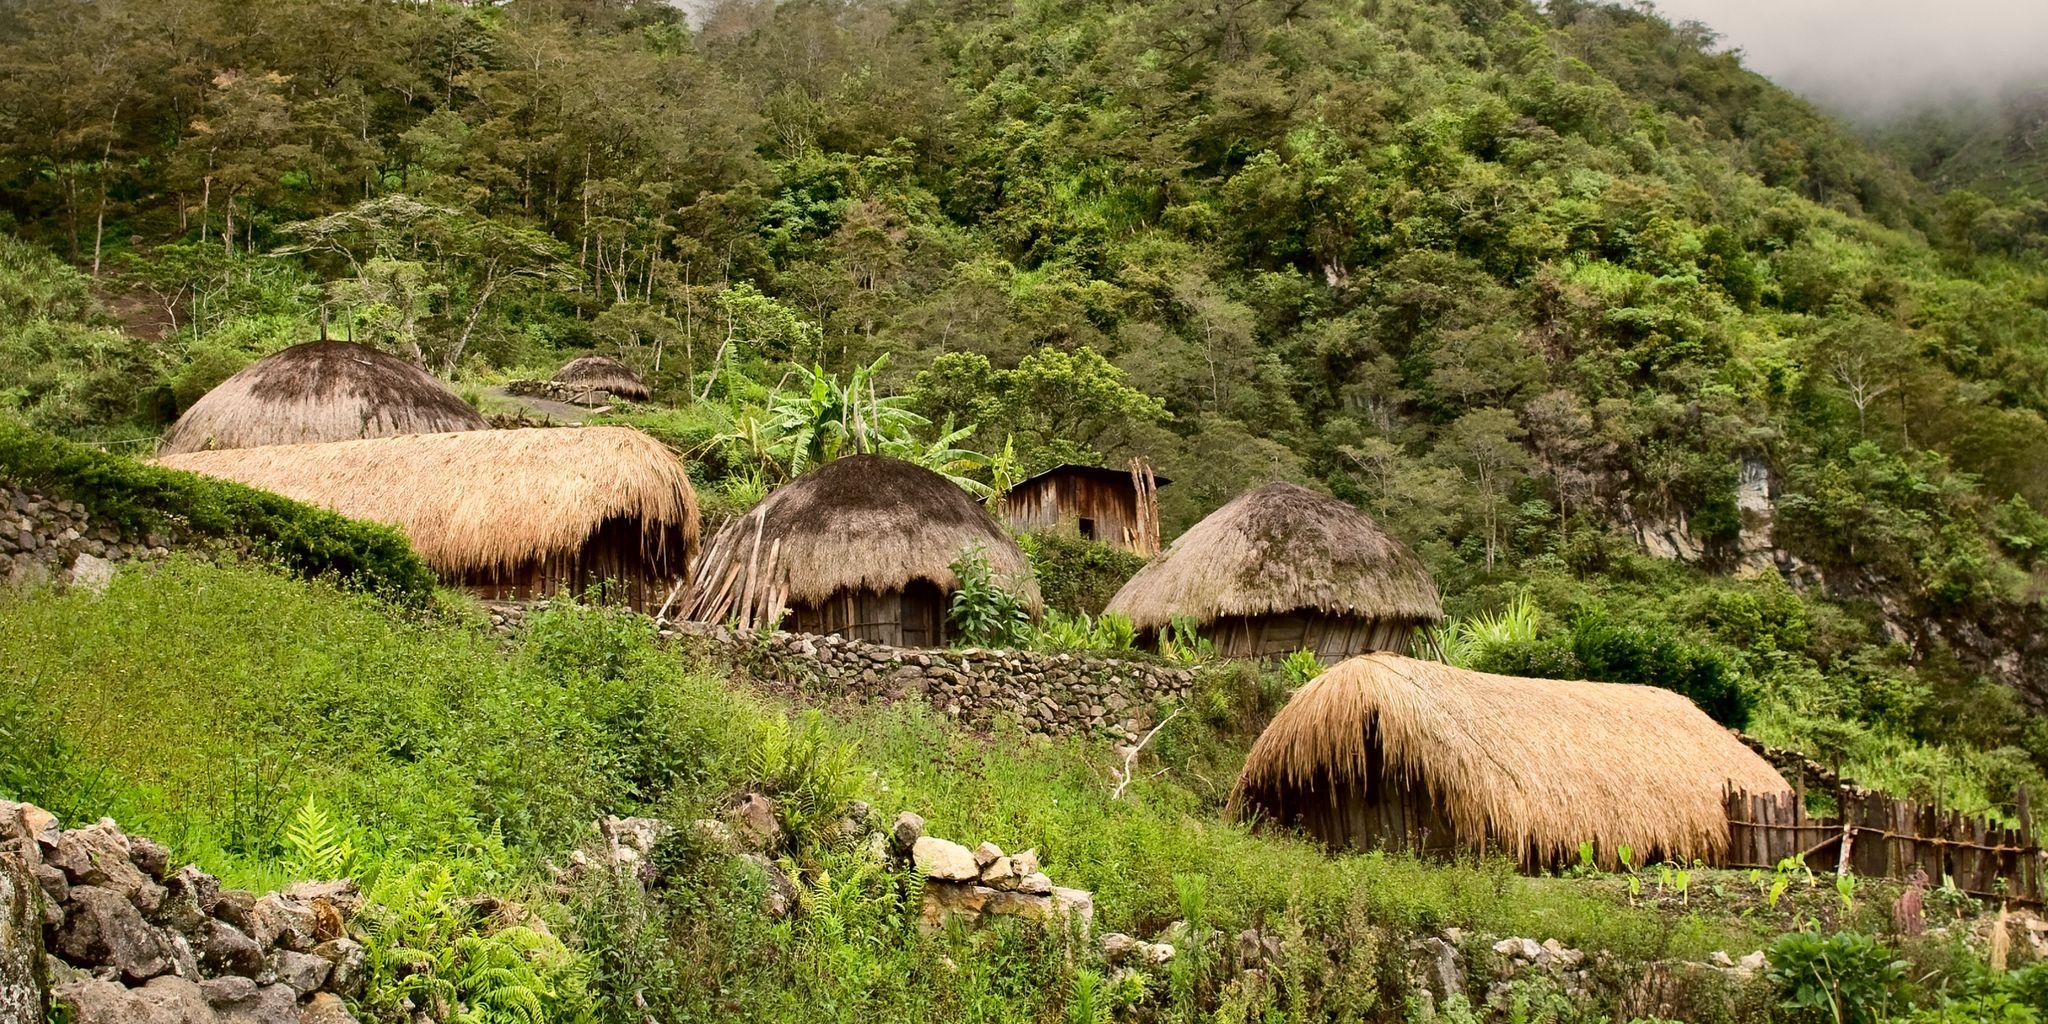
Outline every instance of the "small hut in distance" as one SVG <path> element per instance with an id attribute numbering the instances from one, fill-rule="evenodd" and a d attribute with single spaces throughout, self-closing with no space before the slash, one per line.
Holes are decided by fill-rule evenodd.
<path id="1" fill-rule="evenodd" d="M 1308 649 L 1327 665 L 1367 651 L 1407 652 L 1417 630 L 1443 620 L 1437 589 L 1418 557 L 1363 512 L 1339 500 L 1293 484 L 1276 483 L 1239 496 L 1199 522 L 1124 585 L 1105 609 L 1128 617 L 1143 633 L 1155 634 L 1177 618 L 1191 618 L 1224 658 L 1266 658 Z"/>
<path id="2" fill-rule="evenodd" d="M 573 400 L 583 404 L 602 405 L 612 396 L 643 402 L 651 397 L 651 391 L 641 378 L 621 362 L 605 356 L 591 355 L 572 360 L 555 373 L 551 379 L 553 383 L 564 385 L 571 389 Z"/>
<path id="3" fill-rule="evenodd" d="M 1630 847 L 1636 863 L 1720 858 L 1730 841 L 1724 793 L 1730 788 L 1761 796 L 1793 792 L 1776 770 L 1679 693 L 1647 686 L 1498 676 L 1379 652 L 1348 660 L 1302 687 L 1256 740 L 1229 801 L 1236 814 L 1302 829 L 1333 849 L 1405 849 L 1436 855 L 1489 851 L 1508 854 L 1529 868 L 1545 868 L 1576 860 L 1582 843 L 1590 843 L 1600 864 L 1615 866 L 1621 847 Z"/>
<path id="4" fill-rule="evenodd" d="M 1016 530 L 1060 530 L 1148 557 L 1157 553 L 1161 544 L 1157 492 L 1172 481 L 1156 475 L 1147 462 L 1133 458 L 1128 470 L 1073 464 L 1059 465 L 1018 483 L 1004 495 L 1004 516 Z"/>
<path id="5" fill-rule="evenodd" d="M 649 609 L 685 578 L 700 539 L 696 498 L 681 462 L 659 441 L 628 427 L 489 430 L 189 453 L 159 459 L 161 465 L 247 484 L 350 516 L 394 526 L 445 580 L 488 599 L 532 599 L 558 593 L 582 594 L 600 581 L 614 585 L 606 596 L 638 609 Z"/>
<path id="6" fill-rule="evenodd" d="M 758 507 L 719 530 L 694 572 L 681 617 L 708 623 L 734 622 L 744 630 L 778 625 L 798 633 L 829 634 L 898 647 L 938 647 L 947 641 L 951 595 L 960 585 L 950 565 L 969 549 L 979 550 L 997 576 L 1013 582 L 1028 579 L 1028 563 L 1020 548 L 977 501 L 945 477 L 908 462 L 874 455 L 853 455 L 826 463 L 770 494 Z M 1037 604 L 1036 588 L 1026 583 L 1026 600 Z"/>
<path id="7" fill-rule="evenodd" d="M 213 449 L 234 449 L 488 429 L 485 418 L 434 376 L 402 359 L 362 344 L 324 340 L 292 346 L 250 364 L 202 396 L 165 433 L 157 454 L 170 455 Z"/>

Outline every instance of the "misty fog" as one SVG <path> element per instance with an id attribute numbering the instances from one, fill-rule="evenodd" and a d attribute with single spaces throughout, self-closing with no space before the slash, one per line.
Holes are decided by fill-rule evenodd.
<path id="1" fill-rule="evenodd" d="M 1743 50 L 1748 67 L 1854 117 L 1875 118 L 1928 101 L 1995 95 L 2015 86 L 2048 87 L 2048 0 L 1657 0 L 1655 7 L 1671 20 L 1700 20 L 1721 35 L 1721 46 Z"/>

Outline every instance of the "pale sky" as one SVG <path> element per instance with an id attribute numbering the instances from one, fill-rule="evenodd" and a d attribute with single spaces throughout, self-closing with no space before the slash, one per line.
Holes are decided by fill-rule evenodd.
<path id="1" fill-rule="evenodd" d="M 1671 21 L 1698 20 L 1719 33 L 1722 47 L 1742 49 L 1749 68 L 1851 114 L 1881 114 L 1926 97 L 1964 93 L 1993 94 L 2013 84 L 2048 87 L 2048 0 L 1656 0 L 1656 8 Z"/>

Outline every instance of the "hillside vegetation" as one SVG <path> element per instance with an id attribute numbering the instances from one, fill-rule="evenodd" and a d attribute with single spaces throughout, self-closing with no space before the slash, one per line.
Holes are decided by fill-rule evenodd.
<path id="1" fill-rule="evenodd" d="M 916 460 L 984 497 L 1052 464 L 1147 458 L 1174 483 L 1160 494 L 1168 538 L 1243 490 L 1278 478 L 1316 485 L 1366 509 L 1428 562 L 1457 621 L 1443 640 L 1459 659 L 1491 671 L 1647 683 L 1682 691 L 1721 719 L 1902 794 L 2012 819 L 2048 774 L 2048 225 L 2037 197 L 1943 178 L 1969 147 L 1914 130 L 1898 162 L 1652 12 L 1580 0 L 721 2 L 697 22 L 656 0 L 0 2 L 0 469 L 130 516 L 202 516 L 223 534 L 269 536 L 288 565 L 412 595 L 403 615 L 356 591 L 195 564 L 120 576 L 111 595 L 0 597 L 7 684 L 0 786 L 87 819 L 110 812 L 245 880 L 274 878 L 294 814 L 337 816 L 373 881 L 394 864 L 444 865 L 461 893 L 522 887 L 597 814 L 640 808 L 685 818 L 766 774 L 756 730 L 786 730 L 835 767 L 822 786 L 1002 842 L 1038 843 L 1123 926 L 1182 918 L 1316 934 L 1333 972 L 1282 1003 L 1297 1018 L 1396 1015 L 1377 928 L 1526 929 L 1646 957 L 1759 943 L 1790 922 L 1663 917 L 1493 865 L 1437 868 L 1250 837 L 1214 813 L 1244 737 L 1277 695 L 1247 682 L 1192 736 L 1162 738 L 1168 772 L 1132 802 L 1107 802 L 1091 749 L 972 739 L 901 708 L 804 720 L 653 653 L 638 623 L 566 611 L 509 651 L 437 616 L 420 564 L 383 532 L 136 464 L 177 413 L 252 359 L 325 333 L 402 353 L 493 414 L 518 415 L 489 393 L 595 351 L 642 372 L 656 397 L 608 412 L 684 452 L 711 527 L 817 463 L 857 450 Z M 546 896 L 567 935 L 602 935 L 553 980 L 566 1009 L 653 992 L 665 1020 L 715 1017 L 1053 1019 L 1093 985 L 1035 936 L 914 938 L 881 883 L 812 850 L 807 899 L 834 912 L 768 926 L 721 876 L 630 922 Z M 1046 594 L 1068 612 L 1095 610 L 1134 566 L 1086 545 L 1030 540 Z M 1230 1011 L 1195 956 L 1170 995 L 1179 1020 Z M 1770 532 L 1737 493 L 1763 478 Z M 1684 540 L 1684 562 L 1645 554 L 1649 536 Z"/>

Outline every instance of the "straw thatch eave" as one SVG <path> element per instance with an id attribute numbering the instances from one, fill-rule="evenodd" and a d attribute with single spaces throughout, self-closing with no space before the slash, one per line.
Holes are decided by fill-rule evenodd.
<path id="1" fill-rule="evenodd" d="M 557 371 L 552 378 L 553 382 L 593 392 L 606 392 L 616 396 L 636 400 L 645 400 L 651 397 L 651 391 L 638 375 L 622 363 L 609 357 L 593 355 L 574 359 Z"/>
<path id="2" fill-rule="evenodd" d="M 1309 610 L 1335 615 L 1427 623 L 1442 621 L 1441 604 L 1432 578 L 1410 549 L 1386 533 L 1365 513 L 1336 499 L 1296 485 L 1278 482 L 1240 496 L 1197 523 L 1122 587 L 1106 610 L 1123 614 L 1141 629 L 1159 629 L 1181 615 L 1206 623 L 1227 616 L 1255 616 Z"/>
<path id="3" fill-rule="evenodd" d="M 157 452 L 162 456 L 197 451 L 488 429 L 488 421 L 432 375 L 408 362 L 366 346 L 346 342 L 320 341 L 293 346 L 251 363 L 200 398 L 166 432 Z"/>
<path id="4" fill-rule="evenodd" d="M 972 496 L 941 475 L 908 462 L 880 456 L 855 454 L 824 464 L 769 495 L 763 502 L 719 531 L 694 570 L 684 617 L 707 621 L 736 617 L 748 625 L 773 621 L 790 605 L 817 605 L 843 591 L 893 592 L 923 579 L 948 592 L 959 586 L 950 565 L 969 549 L 980 550 L 999 579 L 1024 589 L 1027 601 L 1035 608 L 1039 600 L 1025 556 L 1014 540 Z"/>
<path id="5" fill-rule="evenodd" d="M 604 521 L 620 519 L 637 523 L 646 549 L 691 558 L 699 542 L 697 502 L 683 466 L 665 445 L 625 426 L 477 431 L 190 453 L 159 459 L 162 465 L 244 483 L 358 518 L 385 523 L 404 531 L 420 555 L 445 575 L 506 571 L 531 562 L 575 554 Z"/>
<path id="6" fill-rule="evenodd" d="M 1351 658 L 1302 687 L 1256 741 L 1230 798 L 1235 809 L 1281 819 L 1329 800 L 1332 787 L 1346 787 L 1368 801 L 1386 796 L 1368 791 L 1375 746 L 1386 780 L 1405 780 L 1430 794 L 1467 843 L 1486 835 L 1526 861 L 1547 862 L 1573 858 L 1581 843 L 1590 842 L 1608 864 L 1621 845 L 1682 860 L 1719 855 L 1728 837 L 1724 793 L 1729 786 L 1759 795 L 1791 792 L 1780 773 L 1678 693 L 1645 686 L 1498 676 L 1382 653 Z"/>

